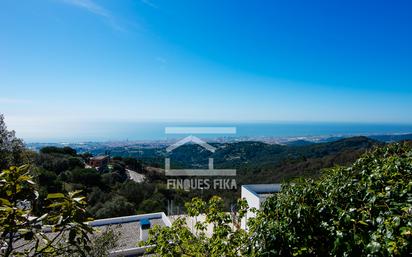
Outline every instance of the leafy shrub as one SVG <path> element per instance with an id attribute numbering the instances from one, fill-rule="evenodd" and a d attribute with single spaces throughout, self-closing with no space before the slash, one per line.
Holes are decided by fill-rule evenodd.
<path id="1" fill-rule="evenodd" d="M 377 149 L 365 155 L 348 168 L 339 167 L 329 170 L 320 178 L 316 180 L 311 179 L 301 180 L 294 184 L 284 185 L 281 192 L 266 201 L 263 208 L 250 223 L 251 232 L 253 236 L 253 253 L 258 256 L 406 256 L 412 254 L 412 148 L 406 144 L 395 144 Z"/>
<path id="2" fill-rule="evenodd" d="M 198 198 L 193 198 L 191 202 L 187 202 L 185 206 L 188 212 L 187 221 L 185 217 L 178 217 L 173 223 L 171 227 L 155 225 L 149 232 L 149 239 L 145 242 L 141 242 L 142 245 L 154 245 L 153 249 L 152 247 L 147 250 L 155 256 L 194 256 L 198 257 L 203 256 L 217 257 L 223 256 L 230 257 L 243 256 L 247 249 L 248 242 L 247 232 L 232 224 L 233 220 L 239 223 L 246 211 L 247 205 L 246 201 L 238 200 L 238 213 L 234 216 L 225 211 L 223 200 L 219 196 L 214 196 L 206 202 Z M 188 224 L 189 219 L 193 222 L 191 228 Z M 200 217 L 203 213 L 203 219 Z"/>
<path id="3" fill-rule="evenodd" d="M 92 232 L 92 228 L 84 223 L 88 218 L 85 210 L 86 204 L 85 198 L 79 195 L 79 191 L 75 192 L 71 192 L 66 195 L 61 193 L 48 194 L 46 199 L 42 202 L 47 203 L 45 212 L 35 215 L 32 207 L 36 206 L 40 196 L 29 165 L 25 165 L 18 167 L 11 167 L 0 172 L 0 246 L 2 251 L 1 256 L 7 257 L 12 256 L 26 256 L 30 257 L 41 256 L 61 256 L 64 254 L 70 255 L 87 256 L 90 249 L 90 241 L 89 236 Z M 56 233 L 46 233 L 46 229 L 54 232 Z"/>

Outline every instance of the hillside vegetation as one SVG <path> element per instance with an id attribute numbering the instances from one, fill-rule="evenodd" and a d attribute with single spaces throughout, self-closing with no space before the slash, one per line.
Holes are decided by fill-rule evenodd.
<path id="1" fill-rule="evenodd" d="M 207 167 L 209 157 L 214 158 L 215 168 L 237 168 L 236 181 L 239 189 L 227 190 L 205 190 L 201 191 L 193 190 L 189 191 L 166 189 L 166 178 L 162 172 L 166 154 L 164 149 L 145 149 L 145 153 L 135 157 L 132 153 L 133 149 L 124 148 L 119 156 L 112 157 L 108 169 L 98 170 L 84 166 L 91 154 L 87 153 L 80 153 L 69 147 L 44 147 L 38 153 L 25 149 L 21 140 L 15 137 L 13 131 L 8 131 L 2 116 L 0 120 L 1 136 L 1 168 L 5 169 L 13 165 L 17 166 L 27 163 L 31 164 L 34 177 L 38 185 L 38 190 L 42 200 L 50 193 L 82 190 L 88 201 L 88 213 L 95 218 L 102 218 L 141 213 L 161 211 L 167 212 L 169 203 L 173 202 L 176 212 L 184 211 L 184 203 L 194 197 L 199 196 L 206 200 L 216 194 L 221 196 L 224 200 L 227 209 L 240 195 L 239 185 L 253 183 L 265 183 L 289 181 L 303 176 L 308 177 L 317 177 L 322 169 L 339 165 L 347 166 L 367 150 L 383 143 L 364 137 L 358 137 L 343 139 L 337 141 L 316 144 L 280 145 L 249 141 L 236 143 L 214 144 L 217 148 L 216 152 L 212 154 L 197 145 L 184 145 L 171 153 L 172 167 L 179 168 L 198 167 Z M 143 183 L 137 183 L 129 180 L 126 172 L 127 168 L 144 174 L 146 179 Z M 41 212 L 44 204 L 41 200 L 34 207 L 36 212 Z"/>
<path id="2" fill-rule="evenodd" d="M 203 192 L 197 191 L 170 190 L 166 188 L 166 178 L 160 169 L 150 168 L 157 163 L 149 163 L 144 159 L 139 159 L 131 157 L 113 157 L 109 168 L 101 171 L 84 167 L 89 155 L 85 154 L 78 154 L 75 150 L 68 147 L 63 148 L 45 147 L 38 153 L 33 153 L 32 163 L 36 166 L 36 177 L 41 187 L 39 191 L 42 196 L 55 192 L 75 190 L 82 190 L 88 197 L 88 210 L 93 217 L 100 218 L 146 212 L 167 211 L 168 202 L 173 201 L 173 205 L 183 211 L 185 202 L 196 196 L 200 196 L 207 199 L 214 195 L 218 194 L 222 196 L 226 203 L 227 209 L 240 195 L 238 190 L 208 190 Z M 314 177 L 319 176 L 321 169 L 340 165 L 349 165 L 366 150 L 382 143 L 363 137 L 355 137 L 333 142 L 300 146 L 291 146 L 267 144 L 259 142 L 244 142 L 215 145 L 219 148 L 213 155 L 196 145 L 186 145 L 177 149 L 171 154 L 172 164 L 175 168 L 192 167 L 196 168 L 204 167 L 210 157 L 215 158 L 215 168 L 235 168 L 239 171 L 236 180 L 237 184 L 281 182 L 303 176 Z M 146 181 L 142 183 L 136 183 L 129 180 L 125 172 L 126 168 L 132 169 L 146 175 Z M 160 162 L 157 166 L 162 167 L 163 163 L 162 155 L 158 155 Z"/>
<path id="3" fill-rule="evenodd" d="M 157 256 L 254 256 L 263 257 L 280 256 L 284 257 L 299 256 L 313 257 L 334 256 L 412 256 L 412 144 L 403 143 L 378 148 L 364 155 L 348 167 L 339 167 L 326 170 L 320 177 L 313 179 L 302 179 L 289 184 L 282 184 L 282 191 L 267 199 L 262 209 L 256 211 L 257 216 L 248 220 L 248 232 L 232 225 L 232 221 L 239 222 L 245 213 L 247 206 L 246 201 L 238 200 L 237 212 L 230 214 L 224 209 L 222 199 L 214 196 L 207 201 L 196 198 L 186 204 L 190 215 L 195 223 L 193 231 L 183 219 L 179 219 L 170 227 L 156 227 L 152 229 L 147 244 L 156 246 L 148 251 Z M 202 213 L 207 217 L 203 222 L 195 218 Z M 209 236 L 205 234 L 207 227 L 211 228 Z"/>
<path id="4" fill-rule="evenodd" d="M 282 191 L 266 201 L 264 207 L 255 220 L 250 223 L 253 236 L 253 252 L 259 256 L 409 256 L 412 252 L 412 145 L 405 143 L 379 148 L 363 156 L 348 168 L 341 167 L 327 170 L 319 179 L 303 179 L 295 183 L 282 187 Z"/>
<path id="5" fill-rule="evenodd" d="M 175 150 L 170 156 L 173 166 L 177 168 L 188 167 L 196 168 L 201 167 L 205 168 L 208 162 L 208 158 L 214 158 L 214 163 L 216 168 L 236 168 L 238 171 L 237 182 L 246 183 L 263 183 L 280 182 L 301 176 L 318 176 L 321 169 L 340 165 L 349 165 L 368 149 L 383 145 L 383 143 L 366 137 L 353 137 L 331 142 L 298 146 L 281 145 L 250 141 L 224 144 L 214 144 L 217 149 L 216 153 L 211 153 L 196 145 L 185 145 Z"/>

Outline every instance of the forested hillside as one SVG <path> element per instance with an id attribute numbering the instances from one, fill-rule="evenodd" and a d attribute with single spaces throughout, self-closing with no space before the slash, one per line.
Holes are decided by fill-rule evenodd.
<path id="1" fill-rule="evenodd" d="M 250 141 L 224 144 L 213 144 L 217 149 L 216 153 L 211 153 L 197 145 L 185 145 L 173 151 L 170 155 L 172 162 L 172 167 L 180 168 L 185 167 L 199 168 L 200 167 L 207 168 L 208 158 L 214 158 L 214 163 L 216 168 L 235 168 L 239 171 L 237 179 L 242 183 L 262 183 L 279 182 L 299 176 L 317 176 L 321 169 L 338 165 L 347 165 L 351 163 L 367 150 L 377 146 L 383 145 L 384 143 L 364 137 L 354 137 L 352 138 L 347 138 L 332 142 L 313 144 L 306 144 L 299 146 L 291 145 L 281 145 Z M 162 155 L 166 156 L 166 154 L 159 151 Z M 163 164 L 159 162 L 159 167 Z"/>
<path id="2" fill-rule="evenodd" d="M 200 196 L 205 199 L 217 194 L 222 196 L 229 207 L 240 194 L 240 185 L 251 183 L 266 183 L 287 181 L 299 177 L 317 177 L 322 169 L 337 166 L 345 166 L 351 163 L 367 150 L 384 143 L 364 137 L 347 138 L 332 142 L 313 144 L 281 145 L 250 141 L 233 143 L 213 144 L 218 150 L 212 154 L 197 145 L 185 145 L 176 149 L 168 156 L 163 149 L 149 149 L 152 156 L 145 155 L 141 157 L 131 155 L 125 148 L 123 156 L 112 156 L 108 168 L 101 170 L 87 168 L 86 164 L 91 156 L 91 153 L 80 153 L 69 147 L 44 147 L 39 152 L 31 151 L 25 148 L 21 140 L 15 137 L 13 131 L 8 131 L 2 117 L 0 121 L 1 135 L 1 168 L 28 163 L 32 166 L 42 199 L 49 193 L 74 191 L 81 189 L 88 199 L 88 211 L 93 217 L 100 218 L 139 213 L 162 211 L 167 211 L 168 202 L 173 201 L 174 206 L 183 210 L 184 202 L 196 196 Z M 196 168 L 207 167 L 209 157 L 214 158 L 215 168 L 237 168 L 236 181 L 238 185 L 237 190 L 216 190 L 198 191 L 170 190 L 166 188 L 166 178 L 163 173 L 164 157 L 171 157 L 173 167 L 183 168 L 192 167 Z M 146 180 L 140 183 L 129 180 L 125 169 L 130 169 L 145 175 Z M 42 203 L 38 202 L 36 210 L 41 211 Z"/>

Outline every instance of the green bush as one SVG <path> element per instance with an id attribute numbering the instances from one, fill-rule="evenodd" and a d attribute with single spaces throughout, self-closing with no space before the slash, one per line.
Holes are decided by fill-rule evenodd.
<path id="1" fill-rule="evenodd" d="M 404 256 L 412 255 L 412 148 L 406 144 L 394 144 L 373 151 L 365 155 L 348 168 L 336 168 L 329 170 L 319 179 L 306 179 L 282 187 L 282 192 L 268 199 L 265 203 L 262 211 L 258 212 L 256 218 L 250 221 L 251 234 L 253 239 L 251 246 L 253 254 L 260 256 Z"/>
<path id="2" fill-rule="evenodd" d="M 69 175 L 70 177 L 70 181 L 74 183 L 79 183 L 88 186 L 99 186 L 101 183 L 102 178 L 101 174 L 99 172 L 92 168 L 86 168 L 84 169 L 77 169 L 70 171 Z"/>
<path id="3" fill-rule="evenodd" d="M 102 206 L 95 214 L 97 218 L 107 218 L 123 216 L 131 215 L 135 213 L 134 205 L 131 203 L 127 201 L 127 199 L 121 196 L 114 196 L 113 198 L 109 200 L 102 204 Z"/>
<path id="4" fill-rule="evenodd" d="M 238 224 L 245 214 L 247 207 L 246 201 L 238 200 L 238 211 L 237 215 L 233 215 L 225 211 L 223 199 L 217 196 L 213 196 L 207 202 L 197 198 L 193 198 L 191 202 L 187 202 L 185 206 L 188 212 L 188 216 L 184 217 L 178 217 L 173 223 L 171 227 L 155 225 L 149 232 L 149 239 L 145 242 L 139 244 L 154 247 L 148 248 L 148 252 L 156 256 L 168 256 L 219 257 L 221 256 L 230 257 L 244 256 L 249 242 L 246 232 L 238 226 L 233 226 L 233 220 Z M 193 221 L 192 226 L 188 226 L 187 220 Z M 204 221 L 199 216 L 200 214 L 204 214 Z"/>

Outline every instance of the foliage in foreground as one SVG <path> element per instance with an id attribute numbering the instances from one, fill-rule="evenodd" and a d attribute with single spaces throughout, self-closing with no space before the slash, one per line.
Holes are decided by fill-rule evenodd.
<path id="1" fill-rule="evenodd" d="M 187 207 L 190 217 L 196 217 L 203 212 L 206 216 L 205 222 L 197 222 L 194 231 L 188 227 L 185 220 L 179 219 L 170 227 L 157 227 L 151 230 L 148 244 L 157 244 L 151 251 L 160 256 L 408 256 L 412 255 L 412 148 L 406 144 L 393 144 L 373 151 L 365 155 L 348 168 L 339 167 L 329 170 L 318 179 L 306 179 L 293 184 L 284 185 L 281 192 L 266 201 L 262 210 L 258 211 L 256 218 L 248 220 L 249 232 L 240 230 L 231 225 L 232 221 L 229 214 L 220 208 L 221 200 L 215 196 L 207 203 L 195 198 Z M 211 236 L 205 234 L 207 224 L 213 224 L 213 232 Z M 243 202 L 237 218 L 244 216 L 245 206 Z"/>
<path id="2" fill-rule="evenodd" d="M 318 180 L 305 180 L 300 183 L 293 184 L 282 187 L 282 192 L 267 200 L 262 211 L 258 215 L 250 224 L 253 236 L 253 246 L 255 254 L 261 256 L 407 256 L 412 254 L 412 148 L 405 144 L 394 144 L 389 146 L 377 149 L 359 159 L 350 168 L 337 168 L 330 170 Z"/>
<path id="3" fill-rule="evenodd" d="M 92 231 L 92 228 L 85 224 L 86 217 L 85 202 L 84 197 L 79 196 L 79 192 L 73 192 L 66 195 L 59 193 L 49 194 L 46 201 L 48 202 L 47 212 L 39 216 L 34 216 L 32 207 L 38 199 L 38 193 L 28 165 L 18 167 L 13 167 L 3 170 L 0 174 L 0 247 L 2 250 L 2 256 L 58 256 L 74 254 L 81 256 L 88 256 L 87 254 L 91 249 L 89 235 Z"/>
<path id="4" fill-rule="evenodd" d="M 230 213 L 224 212 L 224 202 L 220 197 L 214 196 L 207 203 L 199 198 L 195 198 L 186 204 L 189 216 L 195 221 L 192 229 L 188 227 L 185 218 L 178 218 L 171 227 L 162 227 L 156 226 L 150 230 L 149 239 L 145 244 L 156 246 L 149 251 L 159 256 L 195 256 L 199 257 L 208 256 L 238 256 L 246 250 L 247 233 L 238 226 L 233 226 L 232 223 L 239 224 L 246 211 L 247 205 L 245 201 L 239 201 L 238 206 L 238 215 L 232 216 Z M 205 214 L 205 221 L 197 220 L 200 214 Z M 207 234 L 208 225 L 211 225 L 212 232 L 211 236 Z"/>

